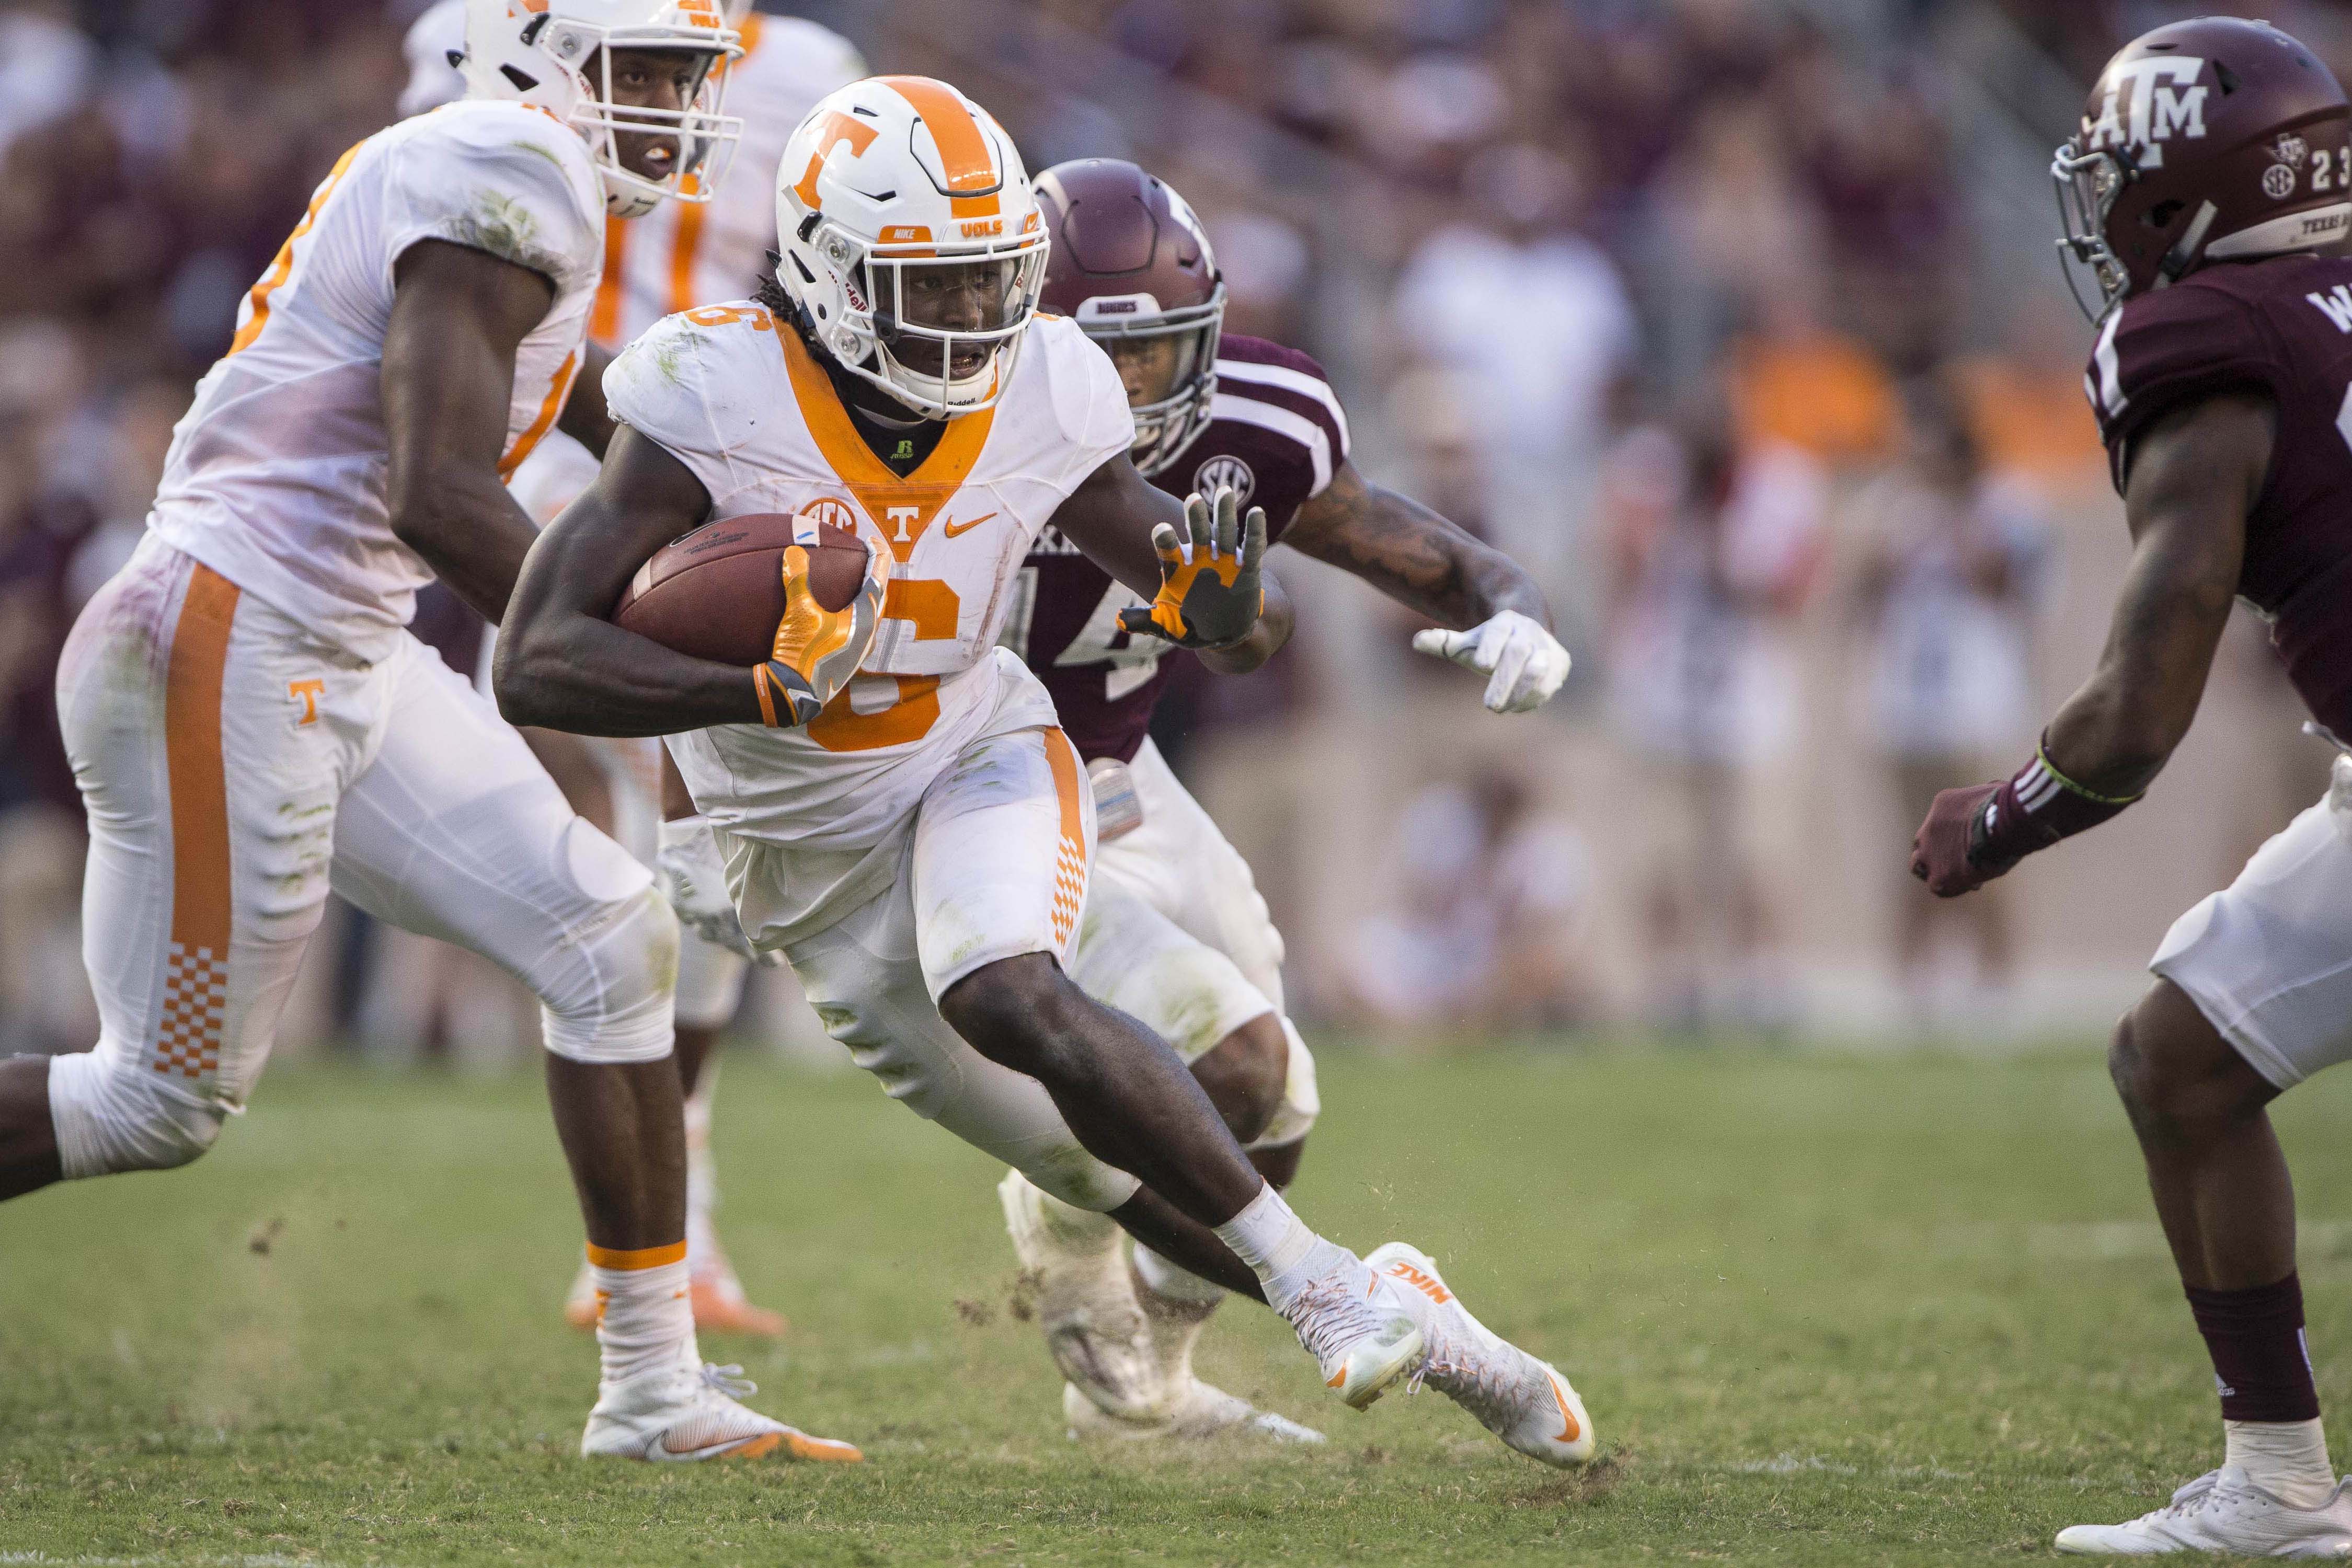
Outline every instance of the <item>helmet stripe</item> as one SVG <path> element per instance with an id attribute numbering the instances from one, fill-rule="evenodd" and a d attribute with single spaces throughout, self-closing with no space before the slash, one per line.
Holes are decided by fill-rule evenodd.
<path id="1" fill-rule="evenodd" d="M 950 196 L 970 196 L 995 191 L 1002 183 L 986 139 L 970 109 L 954 90 L 933 78 L 908 76 L 891 76 L 877 78 L 908 101 L 929 130 L 940 154 Z"/>

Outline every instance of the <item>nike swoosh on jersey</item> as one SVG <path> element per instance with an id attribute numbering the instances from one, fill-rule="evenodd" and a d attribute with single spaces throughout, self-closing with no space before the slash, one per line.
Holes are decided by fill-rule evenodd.
<path id="1" fill-rule="evenodd" d="M 950 538 L 958 537 L 997 516 L 995 510 L 976 517 L 962 521 L 948 521 L 943 526 L 943 531 L 946 537 Z"/>

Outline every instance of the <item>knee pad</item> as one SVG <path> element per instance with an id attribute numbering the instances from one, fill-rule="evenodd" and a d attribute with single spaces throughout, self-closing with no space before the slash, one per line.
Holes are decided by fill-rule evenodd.
<path id="1" fill-rule="evenodd" d="M 1280 1022 L 1289 1048 L 1287 1076 L 1282 1103 L 1262 1134 L 1245 1147 L 1252 1150 L 1272 1148 L 1292 1144 L 1307 1136 L 1319 1117 L 1320 1103 L 1314 1059 L 1292 1021 L 1285 1015 Z"/>
<path id="2" fill-rule="evenodd" d="M 179 1095 L 154 1075 L 126 1069 L 103 1043 L 97 1051 L 51 1058 L 48 1080 L 49 1103 L 64 1177 L 77 1179 L 120 1172 L 172 1168 L 190 1163 L 206 1152 L 216 1140 L 230 1112 L 227 1107 Z"/>
<path id="3" fill-rule="evenodd" d="M 543 1045 L 553 1054 L 588 1064 L 618 1064 L 656 1061 L 670 1056 L 674 1047 L 673 1004 L 679 955 L 679 928 L 659 890 L 646 884 L 632 894 L 605 903 L 593 919 L 572 930 L 522 977 L 542 1001 Z M 627 857 L 600 833 L 592 837 L 615 856 Z"/>

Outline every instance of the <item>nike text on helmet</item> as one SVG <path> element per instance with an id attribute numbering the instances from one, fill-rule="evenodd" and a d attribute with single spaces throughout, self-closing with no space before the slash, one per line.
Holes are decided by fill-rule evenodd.
<path id="1" fill-rule="evenodd" d="M 467 0 L 464 70 L 468 97 L 517 100 L 545 109 L 581 131 L 598 166 L 611 216 L 640 216 L 662 199 L 707 202 L 724 172 L 741 133 L 741 121 L 722 114 L 727 73 L 723 66 L 742 54 L 739 36 L 729 25 L 718 0 Z M 702 57 L 702 75 L 691 102 L 677 110 L 617 107 L 613 103 L 612 60 L 615 50 L 688 50 Z M 675 134 L 679 155 L 670 173 L 658 179 L 634 172 L 621 162 L 619 137 L 649 132 Z"/>
<path id="2" fill-rule="evenodd" d="M 995 119 L 950 85 L 920 77 L 877 77 L 841 88 L 816 104 L 788 143 L 778 170 L 779 284 L 802 314 L 803 329 L 839 364 L 926 417 L 951 417 L 991 406 L 1010 379 L 1023 336 L 1035 310 L 1049 244 L 1020 154 Z"/>
<path id="3" fill-rule="evenodd" d="M 1227 292 L 1207 236 L 1189 204 L 1173 189 L 1129 162 L 1089 158 L 1057 164 L 1038 176 L 1035 194 L 1051 245 L 1042 300 L 1045 308 L 1074 319 L 1089 337 L 1107 347 L 1161 338 L 1173 343 L 1172 373 L 1164 392 L 1131 409 L 1137 431 L 1132 461 L 1147 476 L 1164 469 L 1209 423 L 1216 381 L 1215 360 Z"/>
<path id="4" fill-rule="evenodd" d="M 2101 317 L 2125 298 L 2168 285 L 2209 261 L 2236 260 L 2331 246 L 2352 234 L 2352 114 L 2341 88 L 2325 65 L 2297 40 L 2263 22 L 2209 17 L 2166 26 L 2143 35 L 2113 57 L 2092 90 L 2078 134 L 2058 149 L 2053 165 L 2064 231 L 2061 254 L 2093 269 L 2102 298 Z"/>

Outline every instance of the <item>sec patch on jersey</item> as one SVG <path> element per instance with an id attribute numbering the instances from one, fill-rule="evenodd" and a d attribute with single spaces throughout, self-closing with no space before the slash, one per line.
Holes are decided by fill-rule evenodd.
<path id="1" fill-rule="evenodd" d="M 836 612 L 849 605 L 865 578 L 869 550 L 839 503 L 823 503 L 797 515 L 751 514 L 714 521 L 665 546 L 638 569 L 612 617 L 615 624 L 677 652 L 722 663 L 751 665 L 769 659 L 785 607 L 782 557 L 796 542 L 810 551 L 810 591 L 821 608 Z M 827 505 L 838 509 L 839 517 L 824 515 Z"/>

